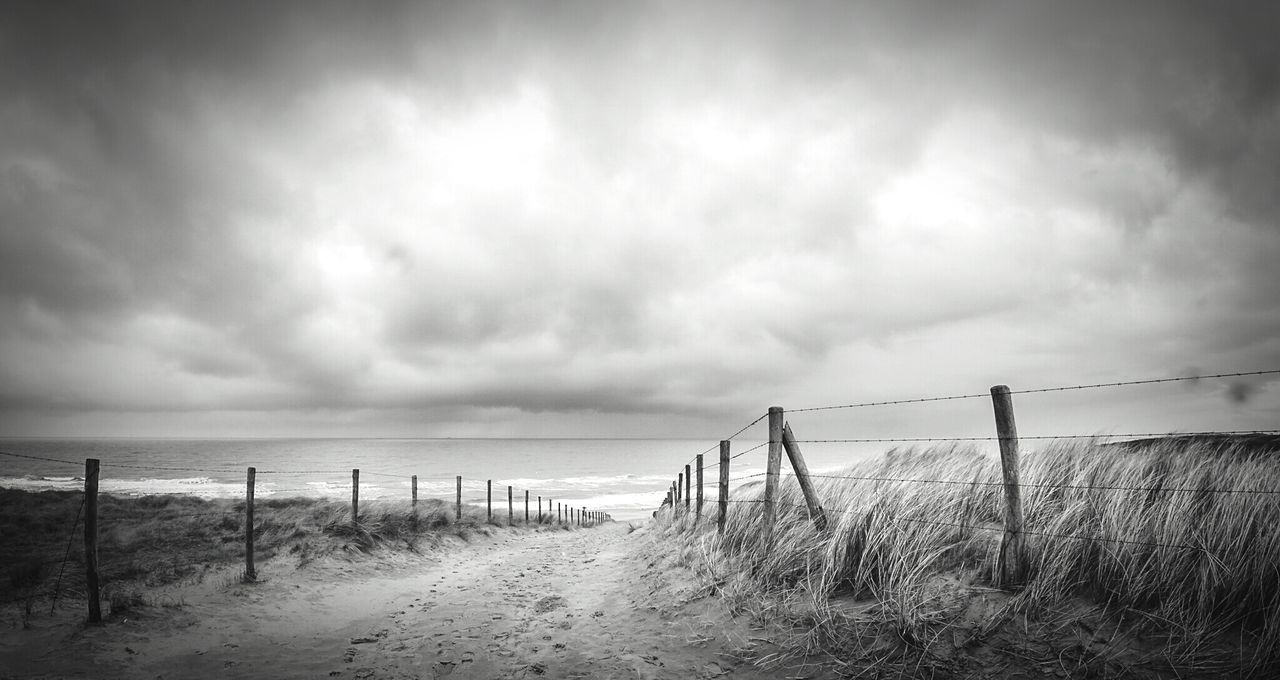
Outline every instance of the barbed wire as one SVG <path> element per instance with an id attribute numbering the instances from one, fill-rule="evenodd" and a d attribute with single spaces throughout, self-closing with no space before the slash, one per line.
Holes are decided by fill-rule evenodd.
<path id="1" fill-rule="evenodd" d="M 731 441 L 744 432 L 769 416 L 767 412 L 758 417 L 729 436 L 720 440 L 714 445 L 691 458 L 685 465 L 689 465 L 696 461 L 697 455 L 705 455 L 719 449 L 719 441 Z"/>
<path id="2" fill-rule="evenodd" d="M 1136 487 L 1105 485 L 1086 485 L 1020 482 L 1016 486 L 1030 488 L 1089 490 L 1160 492 L 1177 492 L 1227 494 L 1233 493 L 1267 495 L 1280 494 L 1280 490 L 1165 487 L 1161 486 L 1143 487 Z M 919 483 L 970 486 L 1003 486 L 1003 482 L 997 481 L 963 480 L 940 480 L 848 475 L 808 474 L 810 478 L 839 479 L 865 481 Z M 795 474 L 783 473 L 783 477 L 796 478 Z"/>
<path id="3" fill-rule="evenodd" d="M 82 463 L 73 461 L 23 454 L 14 453 L 6 451 L 0 451 L 0 455 L 8 456 L 27 459 L 71 465 L 79 467 Z"/>
<path id="4" fill-rule="evenodd" d="M 1265 435 L 1280 434 L 1280 430 L 1256 430 L 1199 431 L 1185 432 L 1164 432 L 1093 434 L 1069 434 L 1029 436 L 1019 435 L 1017 440 L 1093 439 L 1105 439 L 1125 437 L 1129 438 L 1140 437 L 1161 437 L 1165 438 L 1180 437 L 1229 436 L 1250 435 Z M 999 441 L 1000 437 L 990 436 L 981 437 L 969 436 L 958 437 L 922 437 L 876 438 L 820 439 L 810 439 L 796 440 L 796 443 L 884 443 L 974 441 Z"/>
<path id="5" fill-rule="evenodd" d="M 1220 378 L 1280 374 L 1280 369 L 1262 370 L 1164 378 L 1131 380 L 1106 383 L 1085 384 L 1018 390 L 1010 390 L 1009 394 L 1029 394 L 1114 387 Z M 857 403 L 789 409 L 789 413 L 842 409 L 929 402 L 983 398 L 990 397 L 990 393 L 978 393 Z"/>
<path id="6" fill-rule="evenodd" d="M 745 450 L 736 454 L 730 456 L 730 460 L 733 460 L 750 453 L 769 445 L 772 442 L 763 442 L 763 443 Z"/>

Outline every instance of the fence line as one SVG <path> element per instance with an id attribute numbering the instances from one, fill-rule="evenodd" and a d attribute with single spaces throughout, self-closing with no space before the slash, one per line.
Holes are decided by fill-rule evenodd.
<path id="1" fill-rule="evenodd" d="M 730 441 L 721 441 L 721 460 L 706 467 L 721 467 L 721 482 L 718 497 L 720 530 L 722 534 L 729 503 L 756 503 L 762 505 L 761 538 L 769 547 L 776 512 L 781 452 L 786 451 L 805 502 L 804 506 L 819 532 L 826 526 L 825 510 L 810 479 L 818 478 L 900 483 L 940 484 L 1000 487 L 1003 492 L 1001 527 L 967 527 L 1003 532 L 996 571 L 996 585 L 1018 585 L 1025 579 L 1027 559 L 1023 544 L 1024 534 L 1063 538 L 1089 538 L 1027 530 L 1023 525 L 1021 488 L 1164 493 L 1237 494 L 1257 496 L 1280 495 L 1280 489 L 1216 488 L 1187 488 L 1179 486 L 1133 486 L 1039 482 L 1023 483 L 1020 478 L 1020 440 L 1172 438 L 1269 436 L 1280 433 L 1276 429 L 1182 432 L 1156 432 L 1113 434 L 1019 436 L 1014 420 L 1012 395 L 1106 388 L 1221 378 L 1280 374 L 1280 369 L 1263 370 L 1014 390 L 1004 385 L 993 386 L 988 393 L 962 394 L 791 409 L 791 413 L 968 399 L 988 397 L 992 400 L 996 429 L 995 437 L 916 437 L 821 439 L 796 439 L 784 419 L 785 410 L 776 406 L 736 434 L 769 417 L 769 441 L 729 456 Z M 992 441 L 1000 443 L 1000 481 L 918 479 L 867 475 L 808 474 L 799 443 L 862 443 L 935 442 Z M 729 462 L 766 446 L 770 448 L 765 472 L 729 477 Z M 684 513 L 689 513 L 688 482 L 690 470 L 687 464 L 660 507 L 679 515 L 682 490 L 685 502 Z M 728 483 L 752 479 L 766 477 L 762 499 L 729 499 Z M 699 509 L 702 502 L 702 456 L 713 449 L 696 456 L 699 482 Z M 1121 542 L 1179 548 L 1184 546 L 1117 540 Z"/>
<path id="2" fill-rule="evenodd" d="M 270 520 L 254 521 L 255 497 L 258 491 L 257 474 L 350 474 L 351 504 L 351 527 L 353 532 L 360 531 L 359 482 L 362 471 L 358 468 L 347 470 L 258 470 L 248 466 L 243 507 L 211 512 L 168 512 L 165 507 L 151 509 L 148 517 L 101 517 L 98 501 L 99 472 L 102 467 L 167 471 L 233 473 L 238 471 L 222 469 L 159 465 L 103 464 L 97 459 L 85 459 L 84 489 L 79 510 L 71 526 L 67 549 L 62 560 L 53 559 L 39 562 L 40 566 L 61 562 L 62 566 L 52 593 L 55 607 L 77 527 L 84 515 L 84 563 L 89 622 L 101 622 L 101 598 L 97 560 L 99 529 L 133 524 L 216 517 L 222 520 L 244 517 L 245 568 L 243 578 L 247 583 L 256 580 L 254 561 L 254 535 L 265 527 Z M 556 503 L 556 517 L 549 514 L 552 498 L 548 497 L 548 512 L 542 512 L 542 496 L 538 496 L 537 524 L 558 524 L 562 526 L 594 527 L 614 520 L 610 514 L 583 506 L 575 507 Z M 427 477 L 365 470 L 364 475 L 408 480 L 411 492 L 410 504 L 415 530 L 417 526 L 418 479 L 457 479 L 456 518 L 462 520 L 462 499 L 463 477 Z M 64 459 L 0 451 L 0 455 L 66 465 L 79 465 Z M 514 508 L 514 485 L 507 485 L 508 526 L 519 525 Z M 48 588 L 35 587 L 29 593 L 0 603 L 30 601 L 50 594 Z M 321 492 L 326 490 L 313 487 L 272 488 L 264 485 L 262 493 L 276 494 L 296 491 Z M 525 498 L 524 525 L 531 525 L 530 490 L 523 490 Z M 490 493 L 486 515 L 489 523 L 494 523 Z M 321 523 L 322 532 L 336 527 L 335 520 Z M 491 489 L 494 480 L 485 480 L 485 487 Z M 466 480 L 467 484 L 478 485 L 480 480 Z M 325 480 L 326 485 L 336 480 Z"/>

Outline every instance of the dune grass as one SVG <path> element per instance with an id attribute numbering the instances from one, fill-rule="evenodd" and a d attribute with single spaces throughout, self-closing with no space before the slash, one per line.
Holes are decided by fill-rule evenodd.
<path id="1" fill-rule="evenodd" d="M 201 578 L 218 568 L 244 566 L 244 501 L 176 495 L 125 497 L 99 495 L 99 571 L 105 599 L 127 605 L 141 589 Z M 385 548 L 414 551 L 437 546 L 450 535 L 466 541 L 476 535 L 488 535 L 506 522 L 488 522 L 484 510 L 464 504 L 461 521 L 452 502 L 422 498 L 415 509 L 406 501 L 362 503 L 359 524 L 352 525 L 349 503 L 311 498 L 258 498 L 255 503 L 255 559 L 259 567 L 276 555 L 294 559 L 299 566 L 329 554 L 366 553 Z M 34 493 L 0 488 L 0 562 L 6 570 L 0 583 L 0 603 L 17 603 L 29 609 L 33 600 L 48 599 L 56 588 L 63 599 L 84 598 L 83 524 L 81 492 L 50 491 Z M 561 530 L 553 521 L 527 527 L 517 522 L 515 530 Z"/>
<path id="2" fill-rule="evenodd" d="M 1264 675 L 1280 670 L 1280 493 L 1280 465 L 1272 452 L 1232 442 L 1172 440 L 1132 448 L 1079 441 L 1054 443 L 1023 454 L 1022 471 L 1027 579 L 1019 588 L 996 589 L 993 578 L 1003 531 L 999 461 L 967 447 L 952 445 L 890 451 L 883 457 L 813 481 L 831 522 L 824 533 L 814 529 L 794 477 L 782 478 L 774 545 L 761 543 L 761 483 L 734 490 L 724 536 L 716 535 L 714 521 L 693 526 L 687 516 L 659 513 L 668 535 L 681 538 L 691 561 L 702 561 L 712 586 L 759 610 L 762 593 L 772 593 L 774 602 L 787 602 L 798 631 L 797 653 L 829 652 L 842 659 L 858 658 L 907 674 L 947 673 L 974 661 L 972 648 L 1015 647 L 1045 670 L 1107 675 L 1141 670 L 1182 674 L 1231 672 Z"/>

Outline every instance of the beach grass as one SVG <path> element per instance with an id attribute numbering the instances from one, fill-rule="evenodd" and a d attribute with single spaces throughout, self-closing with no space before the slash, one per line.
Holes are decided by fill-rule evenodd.
<path id="1" fill-rule="evenodd" d="M 137 605 L 134 595 L 153 587 L 202 579 L 213 571 L 244 564 L 245 501 L 179 495 L 125 496 L 99 495 L 99 572 L 106 600 Z M 465 541 L 503 529 L 506 520 L 488 522 L 484 509 L 466 504 L 459 520 L 453 503 L 436 499 L 421 499 L 415 508 L 407 501 L 368 501 L 360 505 L 359 523 L 352 524 L 350 503 L 322 499 L 272 497 L 255 500 L 255 561 L 260 565 L 275 557 L 292 559 L 299 566 L 328 555 L 367 553 L 386 548 L 413 552 L 436 547 L 453 536 Z M 0 562 L 6 569 L 0 580 L 0 602 L 30 606 L 31 601 L 50 599 L 56 591 L 62 599 L 85 598 L 83 493 L 64 491 L 31 492 L 0 488 Z M 518 522 L 512 530 L 559 530 L 571 527 L 536 521 L 528 527 Z"/>
<path id="2" fill-rule="evenodd" d="M 690 516 L 664 509 L 659 524 L 715 589 L 761 618 L 791 617 L 796 632 L 793 648 L 797 655 L 830 654 L 833 659 L 858 659 L 907 676 L 946 672 L 966 663 L 999 664 L 993 649 L 1012 648 L 1045 671 L 1106 675 L 1142 670 L 1178 674 L 1252 673 L 1263 677 L 1280 669 L 1280 468 L 1273 450 L 1231 441 L 1177 439 L 1121 446 L 1079 440 L 1055 442 L 1023 453 L 1021 471 L 1027 580 L 1016 587 L 995 588 L 995 573 L 1002 533 L 1003 500 L 998 460 L 971 447 L 951 444 L 888 451 L 886 455 L 813 480 L 831 524 L 824 532 L 815 529 L 794 476 L 780 479 L 777 521 L 772 546 L 761 541 L 762 483 L 734 489 L 723 536 L 705 519 L 695 526 Z"/>

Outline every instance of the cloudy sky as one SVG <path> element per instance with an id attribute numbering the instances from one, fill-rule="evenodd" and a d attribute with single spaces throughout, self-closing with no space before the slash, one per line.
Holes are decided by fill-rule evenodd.
<path id="1" fill-rule="evenodd" d="M 1075 383 L 1280 368 L 1280 14 L 1265 3 L 1006 3 L 448 3 L 189 2 L 5 3 L 0 15 L 0 435 L 724 436 L 774 404 L 794 407 Z M 1046 397 L 1024 431 L 1276 428 L 1280 418 L 1280 382 L 1271 377 Z M 949 434 L 943 415 L 843 413 L 812 420 L 812 429 L 843 436 Z"/>

